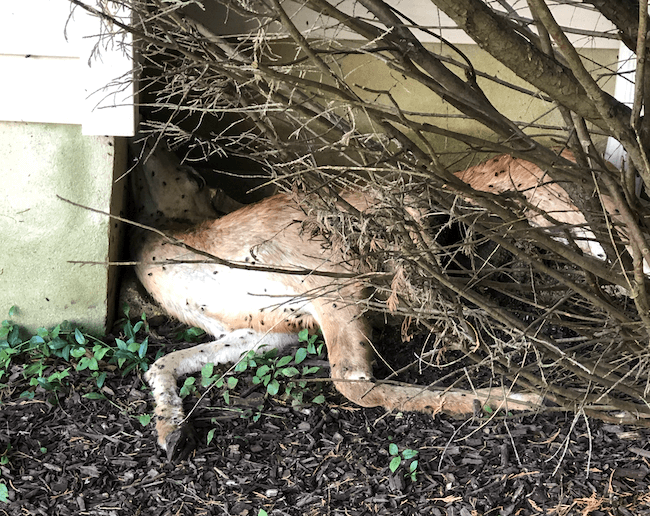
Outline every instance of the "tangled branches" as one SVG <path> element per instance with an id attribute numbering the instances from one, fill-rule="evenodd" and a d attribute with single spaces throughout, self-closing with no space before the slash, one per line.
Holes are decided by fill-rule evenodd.
<path id="1" fill-rule="evenodd" d="M 586 1 L 573 6 L 582 13 L 597 13 L 613 27 L 596 33 L 561 27 L 543 0 L 529 0 L 526 14 L 501 0 L 498 8 L 482 0 L 433 0 L 431 9 L 417 21 L 381 0 L 329 1 L 232 0 L 219 2 L 132 0 L 133 23 L 127 25 L 111 18 L 109 9 L 70 1 L 104 18 L 113 32 L 131 31 L 140 57 L 140 106 L 151 132 L 162 134 L 191 161 L 239 157 L 261 173 L 261 181 L 300 195 L 309 192 L 314 224 L 359 263 L 362 271 L 381 271 L 389 274 L 359 276 L 373 290 L 367 308 L 397 315 L 436 334 L 434 349 L 455 348 L 484 370 L 547 396 L 561 407 L 620 422 L 641 421 L 650 416 L 648 374 L 649 301 L 643 263 L 650 259 L 646 223 L 648 207 L 644 191 L 650 184 L 647 120 L 641 115 L 647 96 L 640 79 L 631 108 L 614 98 L 603 86 L 617 71 L 597 64 L 589 70 L 574 43 L 576 37 L 620 38 L 638 56 L 637 77 L 645 77 L 647 3 Z M 507 154 L 536 165 L 544 173 L 532 190 L 556 182 L 571 200 L 556 209 L 579 211 L 581 222 L 570 225 L 560 216 L 531 202 L 526 193 L 492 191 L 468 184 L 452 173 L 491 154 Z M 442 12 L 487 53 L 455 46 L 442 37 Z M 625 166 L 612 167 L 595 148 L 608 137 L 620 142 L 629 159 Z M 376 203 L 362 214 L 341 202 L 338 191 L 363 189 Z M 508 114 L 510 97 L 537 107 L 539 116 L 523 123 Z M 497 62 L 511 72 L 499 75 L 474 68 L 476 63 Z M 528 223 L 537 217 L 545 221 L 539 228 Z"/>

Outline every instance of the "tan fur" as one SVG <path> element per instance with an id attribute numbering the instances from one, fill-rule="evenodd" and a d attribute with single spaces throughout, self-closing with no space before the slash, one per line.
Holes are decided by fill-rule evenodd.
<path id="1" fill-rule="evenodd" d="M 459 178 L 477 190 L 496 194 L 515 191 L 523 193 L 528 203 L 561 222 L 573 225 L 584 225 L 585 219 L 573 204 L 565 190 L 534 164 L 515 158 L 509 155 L 502 155 L 493 158 L 481 164 L 455 174 Z M 538 213 L 532 212 L 528 219 L 536 226 L 548 227 L 553 223 Z"/>
<path id="2" fill-rule="evenodd" d="M 372 376 L 370 331 L 361 309 L 354 301 L 362 296 L 361 287 L 350 279 L 312 274 L 283 274 L 278 272 L 240 269 L 214 263 L 205 263 L 205 258 L 154 234 L 136 237 L 134 244 L 138 264 L 136 271 L 142 283 L 167 312 L 184 322 L 203 328 L 215 338 L 213 342 L 168 354 L 157 361 L 146 375 L 156 402 L 158 441 L 163 448 L 173 447 L 184 420 L 181 400 L 176 393 L 176 381 L 179 376 L 198 371 L 207 363 L 235 362 L 243 352 L 263 345 L 280 348 L 296 341 L 296 333 L 302 328 L 320 326 L 326 343 L 334 385 L 349 400 L 364 407 L 381 406 L 387 409 L 462 414 L 472 413 L 476 403 L 517 410 L 533 407 L 542 401 L 535 395 L 508 395 L 497 388 L 476 391 L 432 390 L 415 386 L 401 386 L 376 382 Z M 322 239 L 304 234 L 301 230 L 305 215 L 300 206 L 287 195 L 277 195 L 214 220 L 208 220 L 189 230 L 173 233 L 173 237 L 192 247 L 240 265 L 278 267 L 349 275 L 351 271 L 340 256 L 330 250 Z M 460 177 L 486 189 L 505 191 L 508 185 L 519 185 L 519 171 L 530 169 L 503 157 L 481 168 L 476 167 Z M 542 186 L 536 190 L 540 203 L 559 201 L 566 206 L 566 195 L 552 187 Z M 367 207 L 367 200 L 360 195 L 350 195 L 345 199 L 361 211 Z M 536 185 L 540 177 L 532 171 L 525 180 Z M 490 173 L 495 179 L 484 181 Z M 165 206 L 160 206 L 158 211 L 165 213 Z"/>
<path id="3" fill-rule="evenodd" d="M 500 155 L 481 164 L 455 174 L 459 178 L 477 190 L 497 194 L 512 192 L 521 192 L 530 206 L 521 208 L 521 216 L 526 218 L 531 225 L 539 227 L 559 227 L 571 231 L 576 244 L 587 254 L 601 259 L 605 259 L 605 252 L 587 225 L 585 217 L 572 202 L 566 191 L 547 174 L 534 164 L 508 155 Z M 616 211 L 608 197 L 603 197 L 601 200 L 610 214 L 616 218 Z M 573 156 L 566 151 L 563 156 L 572 160 Z"/>

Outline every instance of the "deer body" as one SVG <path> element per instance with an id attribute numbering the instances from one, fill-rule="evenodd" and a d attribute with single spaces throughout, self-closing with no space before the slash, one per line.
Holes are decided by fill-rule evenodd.
<path id="1" fill-rule="evenodd" d="M 456 173 L 455 175 L 476 190 L 498 194 L 510 192 L 520 192 L 532 209 L 523 208 L 522 213 L 532 226 L 548 228 L 558 227 L 571 232 L 574 241 L 585 254 L 601 259 L 605 259 L 605 252 L 588 226 L 585 217 L 575 205 L 561 185 L 555 182 L 541 169 L 532 163 L 507 155 L 500 155 L 478 165 Z M 601 201 L 605 206 L 610 215 L 615 216 L 616 211 L 608 197 L 602 197 Z M 573 156 L 566 151 L 562 156 L 572 160 Z M 565 238 L 559 237 L 565 242 Z"/>
<path id="2" fill-rule="evenodd" d="M 289 196 L 280 194 L 242 208 L 217 219 L 206 220 L 188 229 L 170 232 L 171 239 L 152 233 L 140 234 L 134 241 L 137 275 L 145 287 L 167 312 L 188 324 L 200 327 L 214 337 L 214 341 L 166 355 L 155 362 L 146 375 L 155 399 L 159 445 L 174 454 L 186 430 L 181 400 L 176 392 L 178 376 L 199 371 L 205 364 L 237 361 L 243 352 L 263 346 L 281 348 L 297 341 L 297 333 L 304 328 L 320 327 L 327 348 L 333 382 L 337 389 L 352 402 L 365 407 L 382 406 L 387 409 L 462 414 L 473 413 L 475 403 L 518 410 L 530 408 L 542 401 L 537 395 L 506 395 L 497 388 L 474 391 L 432 390 L 422 387 L 378 383 L 372 378 L 370 329 L 356 300 L 362 297 L 361 286 L 349 279 L 351 270 L 342 257 L 326 246 L 323 238 L 303 233 L 302 226 L 305 215 L 299 204 Z M 179 213 L 192 221 L 192 209 L 202 218 L 210 209 L 204 201 L 201 210 L 194 208 L 201 192 L 194 192 L 193 207 L 185 208 L 177 199 L 167 208 L 165 196 L 155 197 L 155 190 L 163 187 L 158 183 L 157 187 L 140 187 L 144 204 L 159 203 L 147 212 L 164 219 L 168 213 Z M 172 179 L 179 171 L 172 157 L 157 155 L 142 165 L 145 183 L 155 176 L 168 178 L 165 183 L 181 183 Z M 348 195 L 345 200 L 361 211 L 369 204 L 361 195 Z M 235 268 L 207 260 L 196 250 L 203 251 L 241 267 Z M 269 268 L 309 271 L 317 273 L 286 274 Z M 246 266 L 266 270 L 246 270 Z"/>

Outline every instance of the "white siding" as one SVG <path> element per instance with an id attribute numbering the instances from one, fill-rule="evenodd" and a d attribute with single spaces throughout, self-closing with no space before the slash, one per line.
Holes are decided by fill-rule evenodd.
<path id="1" fill-rule="evenodd" d="M 106 86 L 113 81 L 130 73 L 132 66 L 130 39 L 125 39 L 126 46 L 109 41 L 103 42 L 95 36 L 100 33 L 100 21 L 77 7 L 72 13 L 72 4 L 67 0 L 0 0 L 0 66 L 4 78 L 0 83 L 0 120 L 9 121 L 81 124 L 83 134 L 94 135 L 131 136 L 134 129 L 133 87 L 130 81 L 123 81 L 121 86 Z M 100 44 L 99 52 L 93 54 L 94 46 Z"/>

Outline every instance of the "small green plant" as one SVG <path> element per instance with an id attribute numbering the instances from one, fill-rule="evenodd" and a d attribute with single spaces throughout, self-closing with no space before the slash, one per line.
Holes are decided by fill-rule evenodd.
<path id="1" fill-rule="evenodd" d="M 107 376 L 106 370 L 100 370 L 101 363 L 117 365 L 123 375 L 138 367 L 145 371 L 149 368 L 146 356 L 148 345 L 147 336 L 139 343 L 136 336 L 139 331 L 148 327 L 145 315 L 133 325 L 128 318 L 128 308 L 125 308 L 126 319 L 122 323 L 124 338 L 116 340 L 115 346 L 111 346 L 65 321 L 51 329 L 39 328 L 34 335 L 26 337 L 21 336 L 20 328 L 9 319 L 0 322 L 0 383 L 7 374 L 14 358 L 20 356 L 21 360 L 16 363 L 23 365 L 22 375 L 29 380 L 30 389 L 21 393 L 22 397 L 33 398 L 36 388 L 40 387 L 47 391 L 57 391 L 66 384 L 72 366 L 77 371 L 87 371 L 94 380 L 98 388 L 102 388 Z M 9 318 L 14 317 L 17 312 L 16 306 L 9 309 Z M 57 358 L 70 363 L 70 367 L 54 362 Z"/>
<path id="2" fill-rule="evenodd" d="M 187 342 L 191 343 L 196 342 L 206 333 L 203 329 L 196 327 L 192 327 L 179 331 L 175 336 L 176 340 L 181 341 Z"/>
<path id="3" fill-rule="evenodd" d="M 5 503 L 9 501 L 8 497 L 9 493 L 7 485 L 0 475 L 0 502 Z M 9 464 L 9 459 L 8 455 L 11 448 L 11 444 L 8 444 L 4 452 L 0 456 L 0 466 L 5 466 Z"/>
<path id="4" fill-rule="evenodd" d="M 216 428 L 211 428 L 213 429 L 210 429 L 207 435 L 206 444 L 209 445 L 212 441 L 216 432 Z"/>
<path id="5" fill-rule="evenodd" d="M 299 334 L 299 342 L 305 345 L 296 350 L 295 354 L 279 357 L 276 348 L 260 354 L 250 350 L 245 357 L 236 365 L 235 371 L 242 372 L 248 370 L 255 370 L 252 380 L 253 385 L 264 385 L 267 394 L 271 396 L 278 395 L 284 386 L 283 398 L 291 400 L 293 405 L 301 405 L 304 401 L 304 395 L 307 391 L 307 382 L 303 379 L 318 372 L 320 367 L 304 365 L 299 367 L 309 355 L 319 355 L 322 351 L 323 342 L 317 343 L 318 335 L 309 335 L 308 330 L 302 330 Z M 312 403 L 324 403 L 324 396 L 320 393 L 311 400 Z"/>
<path id="6" fill-rule="evenodd" d="M 389 468 L 392 473 L 395 473 L 403 463 L 408 463 L 407 470 L 405 474 L 406 477 L 410 477 L 412 481 L 416 481 L 417 477 L 418 460 L 414 458 L 418 455 L 418 451 L 410 449 L 405 449 L 400 454 L 398 446 L 394 443 L 389 444 L 389 455 L 392 457 L 389 464 Z"/>
<path id="7" fill-rule="evenodd" d="M 318 335 L 310 335 L 306 329 L 299 333 L 299 341 L 302 345 L 293 355 L 279 356 L 277 349 L 260 352 L 252 350 L 247 352 L 234 367 L 234 373 L 249 372 L 253 374 L 252 379 L 252 384 L 263 386 L 267 395 L 274 396 L 281 394 L 283 398 L 290 400 L 294 406 L 304 403 L 306 393 L 317 394 L 310 399 L 311 403 L 323 403 L 325 399 L 320 390 L 320 384 L 313 388 L 307 389 L 308 381 L 304 378 L 318 372 L 320 367 L 302 364 L 310 356 L 317 356 L 322 353 L 324 344 Z M 215 374 L 213 364 L 209 363 L 202 368 L 200 379 L 200 384 L 205 387 L 212 385 L 222 390 L 222 395 L 226 403 L 230 404 L 231 392 L 238 386 L 239 379 L 235 376 L 227 376 Z M 185 380 L 180 392 L 181 397 L 186 396 L 196 390 L 196 378 L 190 377 Z M 248 417 L 253 413 L 245 410 L 242 417 Z M 259 411 L 252 419 L 260 418 Z"/>
<path id="8" fill-rule="evenodd" d="M 143 414 L 138 416 L 137 417 L 137 418 L 140 423 L 143 427 L 146 427 L 150 422 L 152 418 L 152 414 Z"/>

